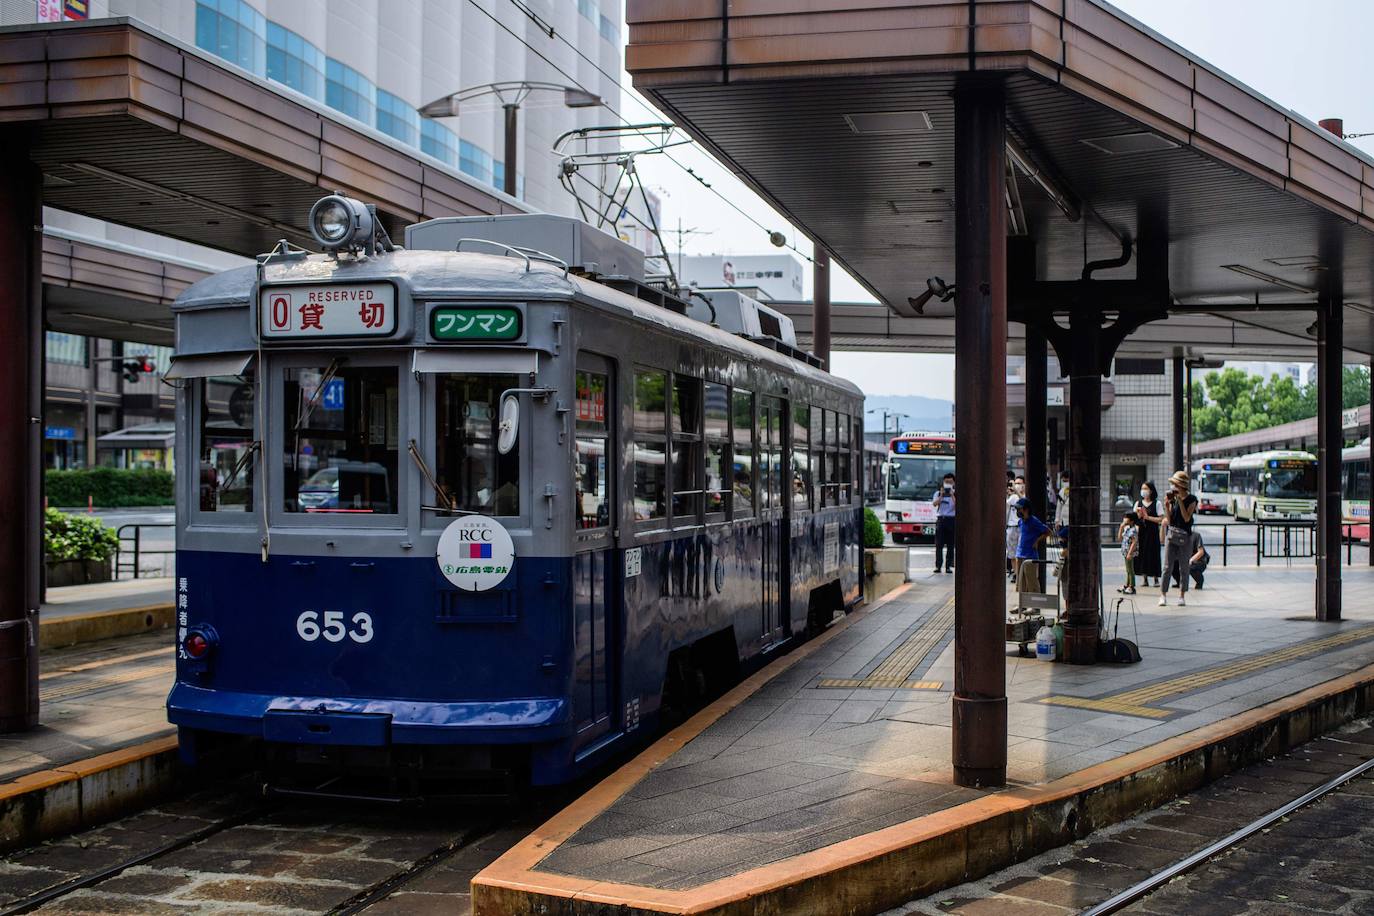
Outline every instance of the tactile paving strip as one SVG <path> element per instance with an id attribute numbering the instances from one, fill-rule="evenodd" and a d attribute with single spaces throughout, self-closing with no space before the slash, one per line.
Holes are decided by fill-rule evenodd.
<path id="1" fill-rule="evenodd" d="M 944 685 L 939 681 L 913 681 L 909 679 L 923 659 L 946 638 L 954 624 L 954 601 L 952 597 L 942 606 L 865 678 L 827 678 L 820 681 L 818 686 L 824 688 L 892 688 L 938 690 Z"/>

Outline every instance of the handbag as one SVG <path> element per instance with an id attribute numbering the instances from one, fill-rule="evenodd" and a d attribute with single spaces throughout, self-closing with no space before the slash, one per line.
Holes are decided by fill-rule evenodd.
<path id="1" fill-rule="evenodd" d="M 1169 526 L 1167 530 L 1167 535 L 1168 543 L 1173 546 L 1186 548 L 1189 544 L 1191 532 L 1181 527 L 1175 526 Z"/>

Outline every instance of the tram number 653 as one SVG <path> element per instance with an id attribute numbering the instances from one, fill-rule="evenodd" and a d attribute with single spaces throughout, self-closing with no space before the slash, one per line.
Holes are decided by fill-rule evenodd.
<path id="1" fill-rule="evenodd" d="M 327 641 L 335 643 L 342 641 L 346 636 L 357 643 L 368 643 L 373 637 L 372 619 L 368 613 L 362 612 L 353 615 L 351 619 L 352 629 L 348 628 L 344 622 L 344 613 L 339 611 L 326 611 L 322 613 L 307 611 L 298 616 L 296 623 L 296 630 L 301 639 L 308 642 L 317 641 L 322 635 Z"/>

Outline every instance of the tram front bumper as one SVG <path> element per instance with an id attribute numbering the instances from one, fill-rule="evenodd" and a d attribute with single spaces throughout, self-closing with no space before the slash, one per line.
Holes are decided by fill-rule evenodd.
<path id="1" fill-rule="evenodd" d="M 166 701 L 170 723 L 186 728 L 259 737 L 271 742 L 357 746 L 540 743 L 568 737 L 573 731 L 567 700 L 553 697 L 495 701 L 439 702 L 406 700 L 276 696 L 206 689 L 178 682 Z"/>

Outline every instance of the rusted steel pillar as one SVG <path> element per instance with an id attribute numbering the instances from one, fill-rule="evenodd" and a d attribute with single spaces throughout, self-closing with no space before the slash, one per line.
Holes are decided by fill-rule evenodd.
<path id="1" fill-rule="evenodd" d="M 0 733 L 25 730 L 38 725 L 38 597 L 41 557 L 41 448 L 42 382 L 41 249 L 38 243 L 41 220 L 40 176 L 28 159 L 26 146 L 18 137 L 7 136 L 0 165 L 0 282 L 11 294 L 0 298 L 0 387 L 7 395 L 0 399 Z"/>
<path id="2" fill-rule="evenodd" d="M 830 260 L 828 251 L 816 244 L 813 265 L 813 286 L 812 353 L 822 360 L 828 370 L 831 356 L 831 311 Z"/>
<path id="3" fill-rule="evenodd" d="M 1343 305 L 1339 277 L 1331 279 L 1319 300 L 1317 321 L 1318 327 L 1318 447 L 1317 568 L 1316 620 L 1337 622 L 1342 616 L 1342 576 L 1341 563 L 1342 529 L 1341 489 L 1343 431 Z"/>
<path id="4" fill-rule="evenodd" d="M 1070 372 L 1068 458 L 1070 481 L 1066 616 L 1064 626 L 1064 660 L 1072 664 L 1095 664 L 1098 639 L 1101 565 L 1100 511 L 1099 506 L 1101 446 L 1101 311 L 1095 304 L 1076 302 L 1070 311 L 1070 333 L 1075 345 Z"/>
<path id="5" fill-rule="evenodd" d="M 1043 331 L 1028 325 L 1026 331 L 1025 435 L 1027 494 L 1034 515 L 1043 520 L 1048 514 L 1047 496 L 1047 344 Z"/>
<path id="6" fill-rule="evenodd" d="M 959 785 L 977 787 L 1006 784 L 1005 606 L 1004 545 L 1006 425 L 1006 310 L 1005 103 L 1001 82 L 970 79 L 955 89 L 955 241 L 956 245 L 955 392 L 957 494 L 955 663 L 952 727 L 954 781 Z"/>
<path id="7" fill-rule="evenodd" d="M 1173 437 L 1173 467 L 1170 472 L 1181 469 L 1187 472 L 1191 471 L 1185 463 L 1186 457 L 1185 447 L 1186 439 L 1185 416 L 1185 358 L 1181 355 L 1175 355 L 1172 360 L 1172 401 L 1173 421 L 1172 425 Z"/>

